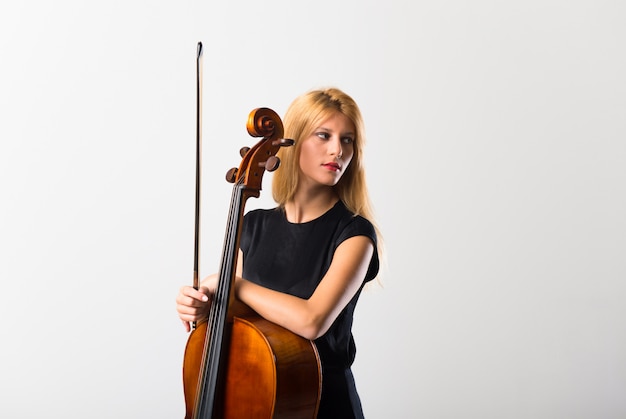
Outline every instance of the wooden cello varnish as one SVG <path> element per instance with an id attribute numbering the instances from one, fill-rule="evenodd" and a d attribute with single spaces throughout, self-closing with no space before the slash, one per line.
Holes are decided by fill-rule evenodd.
<path id="1" fill-rule="evenodd" d="M 319 363 L 316 349 L 312 343 L 258 316 L 248 316 L 243 318 L 234 317 L 229 351 L 224 373 L 226 377 L 223 398 L 223 404 L 218 415 L 206 416 L 217 418 L 316 418 L 321 386 Z M 206 322 L 200 323 L 189 339 L 186 350 L 184 367 L 185 395 L 187 410 L 186 419 L 196 418 L 193 409 L 196 405 L 197 393 L 192 389 L 197 388 L 198 378 L 202 356 L 203 340 L 206 330 Z"/>

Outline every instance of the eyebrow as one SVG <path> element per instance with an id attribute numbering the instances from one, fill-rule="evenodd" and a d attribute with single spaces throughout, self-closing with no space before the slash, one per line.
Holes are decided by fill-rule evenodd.
<path id="1" fill-rule="evenodd" d="M 328 128 L 321 126 L 317 128 L 316 131 L 318 130 L 322 130 L 328 132 L 332 132 L 332 130 Z M 351 131 L 348 132 L 340 133 L 342 135 L 348 135 L 355 136 L 355 133 Z"/>

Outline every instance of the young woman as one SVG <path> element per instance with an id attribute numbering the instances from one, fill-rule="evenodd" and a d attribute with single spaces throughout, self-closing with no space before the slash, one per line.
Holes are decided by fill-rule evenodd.
<path id="1" fill-rule="evenodd" d="M 351 331 L 355 307 L 363 286 L 377 275 L 379 268 L 377 237 L 365 181 L 363 162 L 364 129 L 360 111 L 353 99 L 339 89 L 314 90 L 297 98 L 290 106 L 283 120 L 286 138 L 295 139 L 295 146 L 280 149 L 281 166 L 273 175 L 272 194 L 278 205 L 275 209 L 251 211 L 245 215 L 241 238 L 235 291 L 237 298 L 268 320 L 304 337 L 315 341 L 322 365 L 323 381 L 318 418 L 361 418 L 363 414 L 351 369 L 356 349 Z M 188 331 L 190 322 L 207 318 L 210 304 L 210 298 L 216 287 L 217 274 L 203 280 L 199 291 L 187 285 L 181 289 L 176 300 L 179 315 Z"/>

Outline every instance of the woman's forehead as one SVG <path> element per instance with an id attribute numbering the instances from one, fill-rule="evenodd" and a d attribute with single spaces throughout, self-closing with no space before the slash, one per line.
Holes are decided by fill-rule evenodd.
<path id="1" fill-rule="evenodd" d="M 313 129 L 325 129 L 330 131 L 339 130 L 343 132 L 349 132 L 356 135 L 356 130 L 354 122 L 348 116 L 341 112 L 337 111 L 332 111 L 320 117 L 313 125 Z"/>

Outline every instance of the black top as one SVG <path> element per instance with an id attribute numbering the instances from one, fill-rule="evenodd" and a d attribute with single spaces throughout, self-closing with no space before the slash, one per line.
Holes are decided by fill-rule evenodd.
<path id="1" fill-rule="evenodd" d="M 313 293 L 330 266 L 336 248 L 346 239 L 356 236 L 365 236 L 371 238 L 375 248 L 366 276 L 358 292 L 342 311 L 326 333 L 315 341 L 320 356 L 323 382 L 319 417 L 323 417 L 322 412 L 328 410 L 328 414 L 334 417 L 351 417 L 337 414 L 337 409 L 349 409 L 354 417 L 362 416 L 359 399 L 349 369 L 355 359 L 356 349 L 351 330 L 354 311 L 363 285 L 378 274 L 379 264 L 376 248 L 376 235 L 373 225 L 365 218 L 351 214 L 339 200 L 336 205 L 317 219 L 304 223 L 289 223 L 282 209 L 254 210 L 245 215 L 241 237 L 240 246 L 244 254 L 243 277 L 262 286 L 303 298 L 309 298 Z"/>

